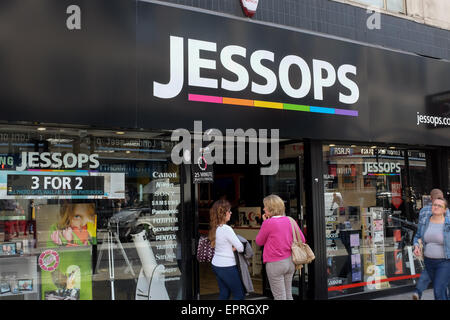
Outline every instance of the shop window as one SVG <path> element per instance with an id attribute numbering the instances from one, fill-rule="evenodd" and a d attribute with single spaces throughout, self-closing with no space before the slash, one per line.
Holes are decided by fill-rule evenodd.
<path id="1" fill-rule="evenodd" d="M 450 201 L 450 154 L 448 157 L 448 177 L 447 194 L 447 200 Z"/>
<path id="2" fill-rule="evenodd" d="M 180 179 L 179 168 L 170 161 L 172 142 L 158 133 L 139 133 L 67 128 L 41 128 L 21 126 L 3 126 L 0 138 L 0 299 L 57 300 L 125 299 L 129 300 L 170 299 L 181 299 L 182 281 L 181 246 L 179 218 L 180 214 Z"/>
<path id="3" fill-rule="evenodd" d="M 376 7 L 387 10 L 388 11 L 396 13 L 406 13 L 406 5 L 405 0 L 352 0 L 352 1 L 360 3 L 369 5 L 370 6 Z"/>
<path id="4" fill-rule="evenodd" d="M 413 255 L 412 241 L 416 226 L 416 219 L 422 204 L 414 200 L 426 191 L 419 189 L 421 184 L 426 185 L 427 165 L 425 153 L 418 151 L 410 151 L 372 146 L 340 145 L 323 145 L 324 163 L 323 169 L 324 177 L 328 291 L 330 297 L 380 290 L 413 284 L 423 268 L 421 262 Z"/>

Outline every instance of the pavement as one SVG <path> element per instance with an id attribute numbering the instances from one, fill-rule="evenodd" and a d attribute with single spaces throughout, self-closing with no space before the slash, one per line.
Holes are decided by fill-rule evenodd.
<path id="1" fill-rule="evenodd" d="M 414 291 L 413 290 L 410 292 L 408 292 L 396 295 L 389 296 L 375 299 L 373 300 L 412 300 L 412 295 Z M 424 291 L 422 295 L 422 300 L 434 300 L 434 296 L 433 289 L 428 289 Z"/>

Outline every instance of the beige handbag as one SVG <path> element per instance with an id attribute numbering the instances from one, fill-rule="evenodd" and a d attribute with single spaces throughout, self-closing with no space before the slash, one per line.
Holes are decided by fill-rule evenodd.
<path id="1" fill-rule="evenodd" d="M 291 217 L 287 217 L 290 219 L 291 227 L 292 227 L 293 241 L 291 248 L 292 252 L 292 259 L 295 265 L 297 270 L 301 270 L 304 264 L 310 264 L 315 258 L 315 256 L 308 244 L 302 242 L 301 237 L 299 231 L 295 227 L 295 221 Z"/>

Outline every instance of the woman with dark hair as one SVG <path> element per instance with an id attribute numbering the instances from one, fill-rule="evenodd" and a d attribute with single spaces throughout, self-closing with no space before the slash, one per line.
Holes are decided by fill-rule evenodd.
<path id="1" fill-rule="evenodd" d="M 239 275 L 239 271 L 236 264 L 236 260 L 234 255 L 234 251 L 243 252 L 244 248 L 243 245 L 236 235 L 231 227 L 226 224 L 230 219 L 231 215 L 231 206 L 229 202 L 225 200 L 217 200 L 210 209 L 210 223 L 209 238 L 211 245 L 215 250 L 212 262 L 212 268 L 217 278 L 220 293 L 219 300 L 228 300 L 231 292 L 234 300 L 244 300 L 244 289 Z"/>

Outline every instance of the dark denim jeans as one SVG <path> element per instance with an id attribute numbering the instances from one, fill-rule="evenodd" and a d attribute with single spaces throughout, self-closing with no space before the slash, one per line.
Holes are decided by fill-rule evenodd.
<path id="1" fill-rule="evenodd" d="M 234 300 L 243 300 L 245 296 L 244 289 L 240 278 L 239 273 L 237 266 L 225 267 L 219 267 L 212 265 L 212 268 L 216 276 L 218 283 L 220 293 L 219 294 L 219 300 L 225 300 L 229 299 L 231 292 Z"/>
<path id="2" fill-rule="evenodd" d="M 425 268 L 424 269 L 421 274 L 416 285 L 416 292 L 418 293 L 420 300 L 422 297 L 422 295 L 423 291 L 427 289 L 429 284 L 430 284 L 431 280 Z"/>
<path id="3" fill-rule="evenodd" d="M 447 287 L 449 286 L 450 280 L 450 259 L 432 259 L 425 257 L 424 261 L 425 263 L 426 270 L 430 278 L 433 283 L 434 295 L 436 300 L 447 300 L 449 299 L 447 291 Z"/>

